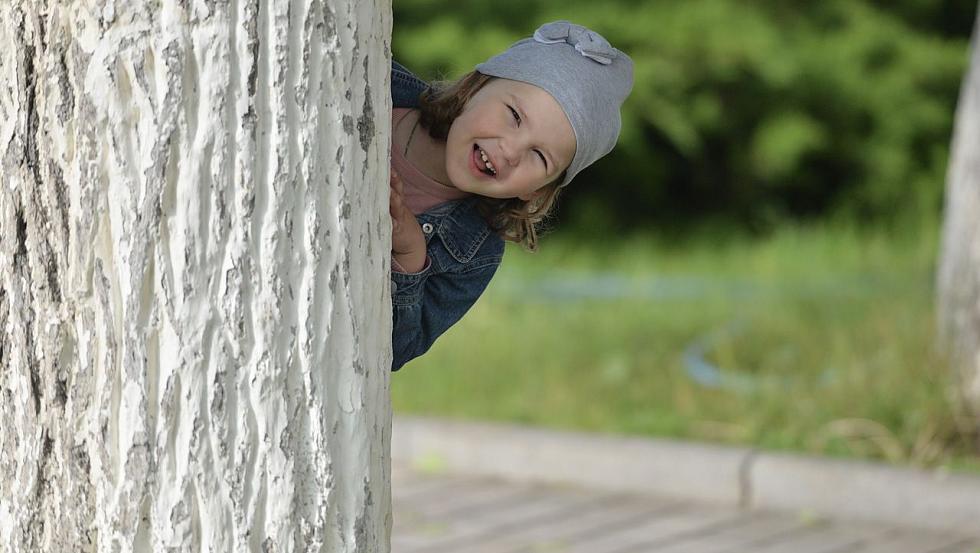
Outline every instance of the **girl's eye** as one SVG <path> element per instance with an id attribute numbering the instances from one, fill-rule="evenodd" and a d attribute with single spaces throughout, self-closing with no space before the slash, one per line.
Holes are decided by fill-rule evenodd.
<path id="1" fill-rule="evenodd" d="M 521 119 L 518 112 L 514 108 L 507 104 L 508 109 L 512 112 L 514 119 L 520 127 Z M 541 159 L 545 166 L 547 171 L 548 164 L 545 156 L 539 151 L 535 151 Z"/>
<path id="2" fill-rule="evenodd" d="M 509 105 L 508 104 L 508 108 L 512 113 L 515 120 L 518 124 L 520 127 L 521 119 L 518 113 L 514 108 Z"/>

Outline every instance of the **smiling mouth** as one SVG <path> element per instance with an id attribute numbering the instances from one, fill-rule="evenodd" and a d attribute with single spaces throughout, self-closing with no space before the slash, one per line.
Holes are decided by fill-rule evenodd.
<path id="1" fill-rule="evenodd" d="M 480 171 L 489 176 L 496 177 L 496 170 L 492 168 L 492 163 L 488 161 L 484 161 L 483 158 L 487 154 L 475 143 L 473 148 L 475 157 L 475 160 L 477 167 Z"/>

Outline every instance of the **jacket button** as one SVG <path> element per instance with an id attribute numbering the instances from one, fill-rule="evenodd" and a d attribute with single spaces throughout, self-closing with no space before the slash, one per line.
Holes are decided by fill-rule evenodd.
<path id="1" fill-rule="evenodd" d="M 427 222 L 422 225 L 422 229 L 425 234 L 431 234 L 433 230 L 433 225 Z"/>

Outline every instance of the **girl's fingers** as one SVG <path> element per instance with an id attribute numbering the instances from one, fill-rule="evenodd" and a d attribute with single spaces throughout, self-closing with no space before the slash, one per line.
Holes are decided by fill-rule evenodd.
<path id="1" fill-rule="evenodd" d="M 392 222 L 393 233 L 397 233 L 401 226 L 398 220 L 405 215 L 406 209 L 403 202 L 401 181 L 396 172 L 392 171 L 391 176 L 389 210 Z"/>
<path id="2" fill-rule="evenodd" d="M 400 194 L 393 190 L 390 196 L 389 208 L 390 214 L 393 218 L 397 218 L 401 216 L 405 210 L 405 208 Z"/>

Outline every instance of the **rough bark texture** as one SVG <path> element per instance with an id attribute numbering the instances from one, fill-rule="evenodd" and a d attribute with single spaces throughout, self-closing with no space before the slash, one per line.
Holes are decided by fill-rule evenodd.
<path id="1" fill-rule="evenodd" d="M 946 186 L 945 214 L 942 232 L 941 256 L 938 273 L 938 303 L 941 338 L 949 347 L 952 359 L 959 375 L 959 387 L 963 398 L 977 418 L 976 424 L 980 427 L 980 12 L 973 34 L 971 61 L 963 82 L 957 110 L 955 128 Z"/>
<path id="2" fill-rule="evenodd" d="M 384 0 L 3 0 L 0 11 L 0 551 L 388 551 L 390 528 L 390 320 L 387 205 L 390 3 Z"/>

